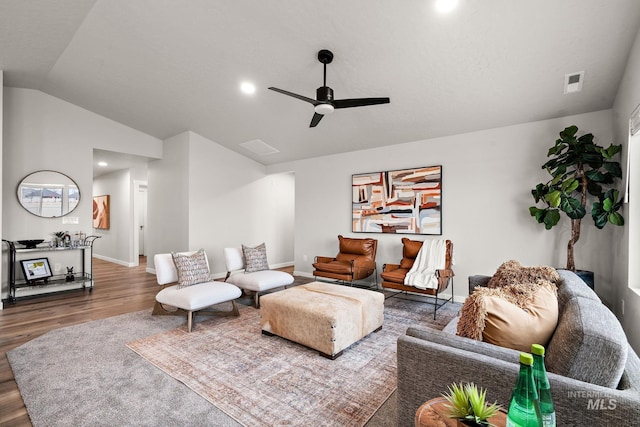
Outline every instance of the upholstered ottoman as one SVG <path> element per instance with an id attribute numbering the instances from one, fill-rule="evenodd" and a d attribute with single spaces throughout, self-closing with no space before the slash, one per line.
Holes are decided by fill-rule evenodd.
<path id="1" fill-rule="evenodd" d="M 317 350 L 324 356 L 334 359 L 342 354 L 343 350 L 372 332 L 380 330 L 383 323 L 384 295 L 379 292 L 321 282 L 314 282 L 262 296 L 261 301 L 261 323 L 262 333 L 269 335 L 276 335 Z"/>

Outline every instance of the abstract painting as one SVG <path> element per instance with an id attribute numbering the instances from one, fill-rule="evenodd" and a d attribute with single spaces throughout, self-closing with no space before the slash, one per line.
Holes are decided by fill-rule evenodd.
<path id="1" fill-rule="evenodd" d="M 352 175 L 352 232 L 394 233 L 442 235 L 441 195 L 442 173 L 442 165 L 418 168 L 358 174 Z"/>
<path id="2" fill-rule="evenodd" d="M 98 229 L 110 229 L 110 195 L 94 196 L 93 199 L 93 228 Z"/>

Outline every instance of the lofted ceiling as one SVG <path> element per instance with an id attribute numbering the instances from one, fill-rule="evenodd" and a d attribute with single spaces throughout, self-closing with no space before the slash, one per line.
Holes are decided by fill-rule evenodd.
<path id="1" fill-rule="evenodd" d="M 639 0 L 459 0 L 458 8 L 446 15 L 436 12 L 433 0 L 252 0 L 1 0 L 0 5 L 0 63 L 6 86 L 37 89 L 164 140 L 188 129 L 266 165 L 306 158 L 407 142 L 611 108 L 640 21 Z M 309 128 L 313 106 L 267 89 L 270 85 L 313 98 L 324 77 L 316 52 L 329 48 L 335 56 L 327 71 L 327 84 L 334 89 L 336 98 L 390 97 L 391 104 L 337 110 L 313 129 Z M 585 71 L 582 92 L 564 95 L 564 74 Z M 272 154 L 256 155 L 239 144 L 260 139 L 279 151 Z M 253 82 L 258 90 L 250 97 L 239 91 L 242 81 Z"/>

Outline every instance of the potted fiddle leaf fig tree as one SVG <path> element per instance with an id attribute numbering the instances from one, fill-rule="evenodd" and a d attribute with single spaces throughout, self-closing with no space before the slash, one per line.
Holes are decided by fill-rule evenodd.
<path id="1" fill-rule="evenodd" d="M 571 236 L 567 246 L 567 269 L 575 272 L 574 247 L 580 238 L 581 220 L 586 216 L 588 207 L 595 226 L 600 230 L 608 223 L 618 226 L 624 225 L 624 219 L 620 212 L 623 202 L 620 192 L 614 186 L 616 180 L 622 177 L 622 170 L 619 162 L 613 158 L 621 152 L 621 145 L 611 145 L 605 148 L 595 143 L 593 134 L 589 133 L 577 136 L 578 130 L 577 126 L 569 126 L 559 133 L 559 137 L 546 155 L 550 158 L 542 167 L 552 176 L 547 182 L 538 184 L 531 192 L 536 203 L 542 207 L 533 206 L 529 208 L 530 214 L 548 230 L 557 225 L 563 212 L 571 221 Z"/>

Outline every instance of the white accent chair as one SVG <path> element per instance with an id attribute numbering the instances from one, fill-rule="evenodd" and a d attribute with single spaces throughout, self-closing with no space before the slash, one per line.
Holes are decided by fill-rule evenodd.
<path id="1" fill-rule="evenodd" d="M 216 315 L 231 315 L 238 316 L 239 312 L 235 300 L 242 295 L 241 290 L 232 284 L 218 281 L 211 281 L 185 287 L 178 289 L 177 284 L 164 287 L 156 296 L 156 301 L 152 315 L 187 315 L 188 332 L 192 331 L 194 312 Z M 154 261 L 157 281 L 160 286 L 178 282 L 178 273 L 171 253 L 155 254 Z M 202 309 L 225 302 L 231 302 L 232 307 L 231 311 L 206 311 Z M 190 255 L 195 252 L 184 252 L 183 254 Z"/>
<path id="2" fill-rule="evenodd" d="M 245 268 L 245 261 L 242 248 L 225 248 L 224 253 L 227 270 L 225 281 L 254 294 L 254 304 L 255 308 L 259 308 L 259 295 L 269 290 L 281 287 L 285 288 L 294 282 L 294 277 L 290 274 L 286 272 L 277 270 L 264 270 L 247 273 L 243 271 Z"/>

